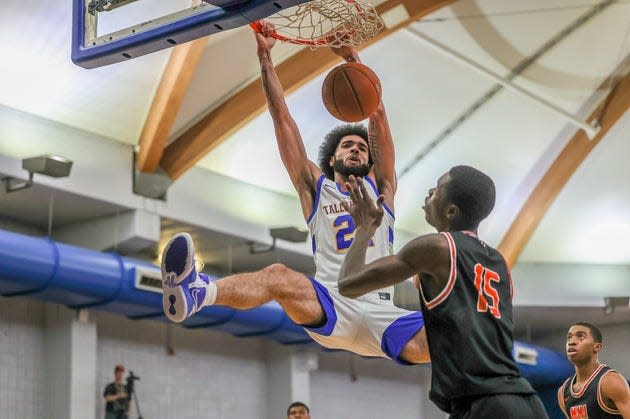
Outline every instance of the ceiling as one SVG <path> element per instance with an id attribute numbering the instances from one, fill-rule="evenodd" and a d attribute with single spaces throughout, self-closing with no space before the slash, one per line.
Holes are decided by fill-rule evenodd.
<path id="1" fill-rule="evenodd" d="M 630 1 L 548 0 L 461 0 L 430 14 L 362 49 L 361 58 L 379 75 L 396 147 L 399 187 L 395 203 L 399 247 L 411 236 L 431 232 L 420 210 L 424 195 L 441 174 L 457 163 L 477 166 L 496 181 L 498 199 L 494 213 L 482 224 L 480 234 L 489 243 L 499 244 L 547 170 L 577 131 L 575 125 L 544 102 L 584 121 L 612 86 L 610 75 L 621 77 L 627 72 L 630 49 Z M 6 116 L 0 115 L 0 155 L 11 161 L 38 154 L 55 152 L 72 157 L 82 178 L 59 183 L 51 181 L 15 195 L 0 193 L 0 216 L 46 231 L 50 190 L 55 192 L 55 223 L 62 225 L 140 208 L 161 212 L 162 242 L 182 228 L 195 232 L 200 239 L 200 250 L 208 266 L 223 272 L 253 269 L 278 260 L 308 272 L 312 267 L 306 246 L 295 248 L 286 243 L 267 254 L 251 255 L 249 242 L 268 243 L 266 232 L 270 226 L 303 225 L 297 199 L 279 158 L 269 114 L 264 111 L 224 140 L 171 186 L 166 204 L 133 196 L 127 185 L 131 176 L 127 154 L 113 157 L 103 151 L 107 146 L 123 152 L 136 147 L 172 50 L 164 50 L 129 61 L 87 71 L 70 62 L 71 2 L 50 0 L 2 0 L 0 10 L 0 103 Z M 543 263 L 630 266 L 630 172 L 629 113 L 624 114 L 575 171 L 545 213 L 517 260 L 519 264 Z M 169 135 L 169 143 L 259 76 L 254 38 L 247 27 L 211 36 L 184 96 Z M 288 96 L 287 103 L 298 124 L 309 156 L 314 160 L 322 137 L 337 121 L 327 113 L 319 97 L 325 70 Z M 105 24 L 115 26 L 148 13 L 158 15 L 173 7 L 187 7 L 187 0 L 141 0 L 114 12 Z M 428 45 L 427 38 L 506 79 L 540 101 L 500 86 L 496 81 Z M 300 48 L 280 43 L 272 50 L 275 63 L 282 63 Z M 192 210 L 176 202 L 183 190 L 196 192 L 200 203 Z M 544 313 L 522 309 L 519 316 L 545 329 Z M 24 127 L 37 124 L 37 133 L 23 140 Z M 630 321 L 630 312 L 613 315 L 615 321 Z M 119 177 L 127 182 L 123 191 L 115 188 Z M 16 170 L 0 166 L 0 173 L 15 175 Z M 588 307 L 583 314 L 593 316 L 598 308 Z M 606 296 L 607 289 L 599 289 L 595 295 Z M 204 217 L 209 211 L 223 216 Z M 630 277 L 625 292 L 630 296 Z"/>

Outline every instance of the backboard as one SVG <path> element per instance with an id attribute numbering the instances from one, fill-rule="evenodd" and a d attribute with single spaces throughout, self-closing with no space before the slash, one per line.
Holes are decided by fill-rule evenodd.
<path id="1" fill-rule="evenodd" d="M 84 68 L 94 68 L 131 59 L 180 44 L 211 34 L 243 26 L 276 13 L 281 10 L 304 3 L 309 0 L 195 0 L 191 5 L 185 0 L 183 8 L 181 0 L 135 0 L 73 0 L 72 62 Z M 155 12 L 159 15 L 144 19 L 141 10 L 145 12 Z M 133 22 L 118 28 L 112 21 Z M 163 11 L 165 6 L 169 6 L 174 10 Z M 108 21 L 108 15 L 118 15 Z M 132 21 L 137 15 L 140 20 Z"/>

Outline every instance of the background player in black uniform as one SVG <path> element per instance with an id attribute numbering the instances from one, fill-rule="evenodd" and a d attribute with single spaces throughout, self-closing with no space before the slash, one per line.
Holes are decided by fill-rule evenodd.
<path id="1" fill-rule="evenodd" d="M 347 184 L 354 206 L 344 205 L 351 214 L 357 227 L 355 239 L 342 267 L 339 289 L 342 294 L 349 297 L 357 297 L 371 290 L 394 284 L 417 274 L 432 366 L 432 379 L 430 397 L 441 409 L 452 414 L 450 418 L 466 418 L 539 419 L 548 417 L 540 400 L 528 382 L 521 377 L 513 357 L 512 285 L 508 267 L 499 252 L 487 245 L 477 237 L 478 224 L 489 215 L 495 203 L 495 188 L 492 180 L 480 171 L 468 166 L 455 166 L 440 178 L 436 187 L 430 189 L 424 206 L 426 220 L 439 232 L 417 237 L 402 248 L 398 254 L 382 258 L 365 265 L 365 253 L 369 240 L 383 213 L 381 196 L 375 204 L 366 193 L 362 180 L 351 178 Z"/>
<path id="2" fill-rule="evenodd" d="M 630 419 L 630 389 L 625 379 L 616 371 L 598 361 L 598 354 L 602 347 L 603 341 L 601 331 L 595 326 L 586 322 L 577 322 L 571 326 L 567 334 L 566 349 L 568 359 L 575 367 L 576 374 L 565 381 L 558 391 L 558 402 L 566 417 L 572 419 L 590 419 L 619 418 Z"/>

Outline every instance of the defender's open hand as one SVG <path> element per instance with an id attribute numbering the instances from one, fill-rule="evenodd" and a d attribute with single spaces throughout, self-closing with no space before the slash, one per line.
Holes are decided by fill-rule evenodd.
<path id="1" fill-rule="evenodd" d="M 349 181 L 344 184 L 349 193 L 352 200 L 352 205 L 346 201 L 342 202 L 343 207 L 352 216 L 356 228 L 361 228 L 369 232 L 370 236 L 373 235 L 376 230 L 380 225 L 384 214 L 383 206 L 384 196 L 380 195 L 376 202 L 370 197 L 364 183 L 363 179 L 350 175 Z"/>

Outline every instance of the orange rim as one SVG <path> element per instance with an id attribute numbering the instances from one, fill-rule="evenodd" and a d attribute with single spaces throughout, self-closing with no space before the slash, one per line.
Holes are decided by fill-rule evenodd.
<path id="1" fill-rule="evenodd" d="M 309 39 L 284 35 L 275 31 L 272 32 L 267 35 L 282 42 L 290 43 L 299 45 L 310 46 L 327 46 L 330 42 L 324 37 L 313 39 Z M 256 32 L 261 34 L 261 27 L 260 20 L 257 21 L 252 22 L 248 25 Z M 355 6 L 360 13 L 364 11 L 359 5 L 355 3 L 355 0 L 344 0 L 348 3 L 355 4 Z M 349 34 L 352 35 L 352 32 Z"/>

